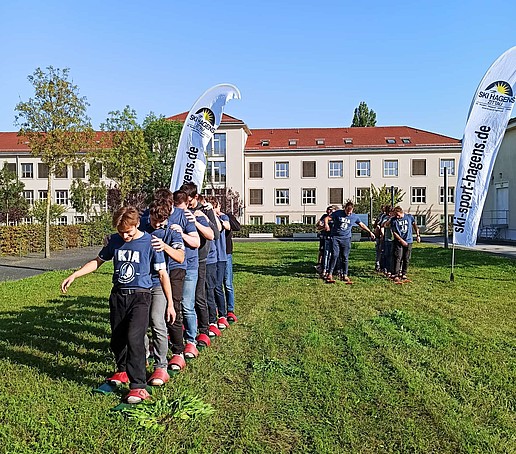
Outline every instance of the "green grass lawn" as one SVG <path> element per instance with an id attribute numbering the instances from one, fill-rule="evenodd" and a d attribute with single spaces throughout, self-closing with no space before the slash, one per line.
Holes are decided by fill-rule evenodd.
<path id="1" fill-rule="evenodd" d="M 415 246 L 410 270 L 411 284 L 396 285 L 374 274 L 373 243 L 362 243 L 351 250 L 350 273 L 355 285 L 325 284 L 314 275 L 315 242 L 278 242 L 270 243 L 236 243 L 234 252 L 237 313 L 241 318 L 181 373 L 153 395 L 160 402 L 197 398 L 214 409 L 213 415 L 182 419 L 173 413 L 152 429 L 109 409 L 118 403 L 119 396 L 92 395 L 90 391 L 114 368 L 109 348 L 108 297 L 112 267 L 108 265 L 74 283 L 66 296 L 59 295 L 59 284 L 68 272 L 53 272 L 25 280 L 0 284 L 0 452 L 55 453 L 271 453 L 516 453 L 516 262 L 507 259 L 470 251 L 456 251 L 455 282 L 449 282 L 450 251 L 424 244 Z"/>

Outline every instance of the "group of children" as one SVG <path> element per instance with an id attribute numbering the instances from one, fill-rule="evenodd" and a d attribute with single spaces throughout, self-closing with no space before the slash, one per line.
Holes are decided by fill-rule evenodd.
<path id="1" fill-rule="evenodd" d="M 234 310 L 234 300 L 232 257 L 232 231 L 241 229 L 235 216 L 222 213 L 215 197 L 202 198 L 194 183 L 186 183 L 173 193 L 167 189 L 157 190 L 149 207 L 142 215 L 133 207 L 121 207 L 113 216 L 113 226 L 118 233 L 111 235 L 97 257 L 73 273 L 62 282 L 61 289 L 64 293 L 76 278 L 94 271 L 106 261 L 114 260 L 113 286 L 109 300 L 111 332 L 110 348 L 114 353 L 117 371 L 106 381 L 114 385 L 129 383 L 129 392 L 123 399 L 128 403 L 138 403 L 150 397 L 145 387 L 164 385 L 169 379 L 168 370 L 181 371 L 186 365 L 185 358 L 195 359 L 199 354 L 198 347 L 210 346 L 210 338 L 221 335 L 221 331 L 237 320 Z M 154 373 L 146 379 L 146 362 L 151 354 L 154 359 Z M 150 323 L 152 343 L 146 334 Z M 173 355 L 168 360 L 169 347 Z"/>
<path id="2" fill-rule="evenodd" d="M 341 211 L 335 206 L 329 206 L 318 222 L 317 227 L 320 239 L 318 261 L 316 269 L 322 279 L 327 283 L 332 284 L 336 282 L 336 277 L 349 284 L 351 281 L 348 275 L 348 260 L 351 247 L 352 227 L 357 226 L 368 233 L 371 239 L 376 241 L 376 271 L 383 273 L 397 283 L 406 281 L 408 268 L 410 262 L 413 239 L 413 227 L 416 233 L 416 241 L 420 242 L 420 234 L 419 229 L 412 215 L 405 213 L 401 207 L 382 206 L 382 212 L 374 222 L 374 233 L 367 227 L 353 211 L 354 205 L 349 200 Z"/>

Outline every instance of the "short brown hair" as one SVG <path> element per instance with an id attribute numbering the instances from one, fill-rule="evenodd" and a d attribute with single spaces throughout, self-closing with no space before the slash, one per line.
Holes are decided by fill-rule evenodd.
<path id="1" fill-rule="evenodd" d="M 403 210 L 401 206 L 396 206 L 393 210 L 394 212 L 399 213 L 403 213 Z"/>
<path id="2" fill-rule="evenodd" d="M 183 203 L 187 204 L 188 202 L 188 197 L 185 191 L 178 190 L 173 193 L 173 197 L 174 205 L 179 205 Z"/>
<path id="3" fill-rule="evenodd" d="M 153 194 L 153 200 L 159 203 L 160 204 L 167 204 L 171 207 L 173 204 L 173 195 L 171 191 L 169 189 L 165 188 L 158 188 Z"/>
<path id="4" fill-rule="evenodd" d="M 179 190 L 184 192 L 190 197 L 194 198 L 198 193 L 197 185 L 193 182 L 189 182 L 187 183 L 182 184 Z"/>
<path id="5" fill-rule="evenodd" d="M 120 230 L 120 229 L 125 230 L 131 227 L 139 225 L 140 217 L 138 210 L 132 206 L 126 206 L 122 207 L 115 212 L 112 219 L 112 224 L 115 229 Z"/>
<path id="6" fill-rule="evenodd" d="M 213 196 L 208 196 L 206 199 L 207 202 L 211 203 L 214 208 L 219 207 L 219 202 L 217 198 Z"/>
<path id="7" fill-rule="evenodd" d="M 168 218 L 170 214 L 170 206 L 167 204 L 161 204 L 156 201 L 154 201 L 150 204 L 149 209 L 150 216 L 151 216 L 159 222 L 161 222 Z"/>

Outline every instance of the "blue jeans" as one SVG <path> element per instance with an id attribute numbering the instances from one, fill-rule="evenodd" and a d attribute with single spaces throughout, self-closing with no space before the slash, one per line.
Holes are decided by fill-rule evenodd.
<path id="1" fill-rule="evenodd" d="M 226 264 L 224 281 L 225 293 L 227 305 L 227 312 L 234 312 L 234 298 L 233 277 L 233 273 L 232 254 L 227 254 L 227 260 Z"/>
<path id="2" fill-rule="evenodd" d="M 331 261 L 330 267 L 329 274 L 333 274 L 336 265 L 339 258 L 340 258 L 343 271 L 344 275 L 348 276 L 348 259 L 351 247 L 351 238 L 346 238 L 335 236 L 333 239 L 333 255 Z"/>
<path id="3" fill-rule="evenodd" d="M 227 317 L 227 312 L 226 301 L 224 291 L 224 281 L 226 266 L 226 261 L 218 261 L 216 267 L 216 285 L 214 291 L 215 299 L 217 307 L 219 317 Z"/>
<path id="4" fill-rule="evenodd" d="M 184 281 L 182 298 L 181 303 L 183 311 L 183 322 L 185 327 L 185 331 L 184 335 L 186 342 L 192 343 L 196 344 L 195 340 L 197 332 L 197 318 L 195 308 L 195 294 L 198 276 L 198 269 L 187 269 Z"/>

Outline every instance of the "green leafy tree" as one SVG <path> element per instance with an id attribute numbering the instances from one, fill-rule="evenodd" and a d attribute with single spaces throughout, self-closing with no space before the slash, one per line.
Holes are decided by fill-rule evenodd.
<path id="1" fill-rule="evenodd" d="M 372 109 L 370 110 L 365 102 L 360 102 L 359 106 L 354 110 L 354 114 L 352 123 L 350 127 L 361 127 L 376 126 L 376 113 Z"/>
<path id="2" fill-rule="evenodd" d="M 391 187 L 384 185 L 377 189 L 372 183 L 370 189 L 358 200 L 354 202 L 354 212 L 364 214 L 369 212 L 371 221 L 381 212 L 381 207 L 385 205 L 391 205 L 392 200 Z M 394 207 L 402 202 L 405 195 L 400 189 L 395 187 L 394 190 Z M 372 213 L 370 213 L 371 207 L 371 197 L 373 202 L 372 207 Z"/>
<path id="3" fill-rule="evenodd" d="M 106 133 L 103 138 L 103 146 L 108 148 L 99 153 L 99 157 L 104 163 L 108 177 L 114 180 L 119 191 L 122 203 L 126 202 L 127 196 L 132 192 L 139 192 L 149 177 L 151 168 L 145 140 L 143 130 L 137 122 L 136 112 L 127 105 L 123 111 L 115 111 L 109 112 L 109 116 L 101 126 L 102 131 Z"/>
<path id="4" fill-rule="evenodd" d="M 157 117 L 154 113 L 150 112 L 144 120 L 143 125 L 144 133 L 150 164 L 150 176 L 144 184 L 143 189 L 145 193 L 151 195 L 157 189 L 163 187 L 168 187 L 170 183 L 173 165 L 183 124 L 180 122 L 167 120 L 164 116 Z"/>
<path id="5" fill-rule="evenodd" d="M 81 179 L 76 179 L 72 182 L 70 190 L 70 202 L 73 208 L 77 211 L 85 214 L 87 222 L 91 221 L 91 215 L 98 216 L 101 210 L 98 211 L 94 209 L 95 204 L 98 203 L 102 206 L 107 194 L 107 188 L 104 182 L 100 181 L 100 177 L 95 176 L 95 172 L 89 172 L 89 180 L 85 181 Z"/>
<path id="6" fill-rule="evenodd" d="M 25 186 L 17 177 L 17 176 L 14 172 L 10 171 L 5 164 L 0 171 L 0 221 L 7 224 L 11 221 L 17 222 L 28 214 L 29 207 L 28 203 L 22 194 Z"/>
<path id="7" fill-rule="evenodd" d="M 28 78 L 35 91 L 34 97 L 25 102 L 17 103 L 15 122 L 20 128 L 19 133 L 23 140 L 27 142 L 32 154 L 48 165 L 47 192 L 49 196 L 46 203 L 45 240 L 45 257 L 50 257 L 50 229 L 52 197 L 52 176 L 63 169 L 65 165 L 77 161 L 77 152 L 90 148 L 94 134 L 86 111 L 88 104 L 85 97 L 80 97 L 78 87 L 69 78 L 69 68 L 60 69 L 50 66 L 43 70 L 38 68 Z"/>
<path id="8" fill-rule="evenodd" d="M 67 209 L 63 205 L 51 203 L 50 206 L 50 215 L 48 215 L 47 206 L 47 200 L 41 199 L 37 199 L 34 203 L 31 210 L 31 215 L 37 222 L 42 224 L 46 223 L 49 218 L 50 223 L 54 223 Z"/>

